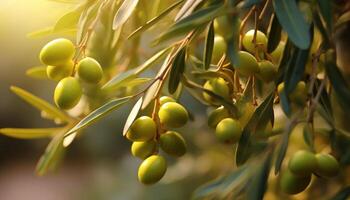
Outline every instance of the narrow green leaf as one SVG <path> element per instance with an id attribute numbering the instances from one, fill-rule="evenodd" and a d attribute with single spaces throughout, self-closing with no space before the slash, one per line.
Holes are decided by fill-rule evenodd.
<path id="1" fill-rule="evenodd" d="M 331 198 L 329 199 L 332 200 L 347 200 L 350 196 L 350 186 L 347 186 L 345 187 L 340 190 Z"/>
<path id="2" fill-rule="evenodd" d="M 211 22 L 209 26 L 208 31 L 206 36 L 206 40 L 205 45 L 203 58 L 204 68 L 205 69 L 207 70 L 210 66 L 211 61 L 212 57 L 213 50 L 214 44 L 214 29 L 213 22 Z"/>
<path id="3" fill-rule="evenodd" d="M 278 21 L 277 17 L 274 14 L 271 19 L 271 20 L 268 33 L 268 44 L 267 51 L 270 53 L 274 51 L 277 47 L 281 40 L 282 27 L 281 26 Z"/>
<path id="4" fill-rule="evenodd" d="M 335 24 L 335 28 L 338 28 L 343 25 L 349 21 L 350 21 L 350 11 L 346 11 L 348 12 L 343 13 L 338 19 Z"/>
<path id="5" fill-rule="evenodd" d="M 185 69 L 185 62 L 186 52 L 186 48 L 182 48 L 175 57 L 173 62 L 171 68 L 168 86 L 168 90 L 170 94 L 174 94 L 177 89 L 180 82 L 181 77 Z"/>
<path id="6" fill-rule="evenodd" d="M 56 133 L 61 130 L 63 129 L 61 128 L 1 128 L 0 131 L 0 133 L 9 137 L 12 137 L 20 139 L 29 139 L 46 138 L 51 137 Z"/>
<path id="7" fill-rule="evenodd" d="M 32 105 L 34 107 L 41 111 L 45 111 L 46 113 L 54 118 L 57 118 L 63 121 L 67 122 L 71 122 L 73 120 L 69 116 L 44 100 L 20 88 L 13 86 L 10 87 L 11 91 L 28 103 Z"/>
<path id="8" fill-rule="evenodd" d="M 306 21 L 303 17 L 303 15 L 298 8 L 296 1 L 297 0 L 273 0 L 273 4 L 276 15 L 282 27 L 287 33 L 292 42 L 301 49 L 306 49 L 310 46 L 311 42 L 311 41 L 309 33 L 309 26 Z"/>
<path id="9" fill-rule="evenodd" d="M 242 6 L 242 8 L 249 8 L 257 4 L 259 4 L 263 1 L 261 0 L 245 0 Z"/>
<path id="10" fill-rule="evenodd" d="M 332 29 L 333 31 L 333 17 L 332 19 L 333 8 L 332 1 L 328 0 L 319 0 L 317 1 L 320 11 L 320 12 L 323 18 L 326 23 L 327 27 L 327 30 L 331 31 Z"/>
<path id="11" fill-rule="evenodd" d="M 75 29 L 68 29 L 60 31 L 58 31 L 54 32 L 53 27 L 48 27 L 35 31 L 31 32 L 26 35 L 27 38 L 34 39 L 49 36 L 58 35 L 62 36 L 63 35 L 69 35 L 69 36 L 73 35 L 78 31 Z"/>
<path id="12" fill-rule="evenodd" d="M 26 71 L 26 75 L 32 78 L 46 80 L 48 79 L 46 69 L 48 67 L 44 66 L 39 66 L 37 67 L 33 67 L 29 69 Z"/>
<path id="13" fill-rule="evenodd" d="M 246 126 L 244 128 L 242 134 L 238 143 L 236 154 L 236 163 L 238 166 L 243 164 L 248 160 L 250 156 L 253 152 L 251 152 L 252 148 L 252 137 L 255 133 L 259 126 L 260 127 L 266 127 L 267 123 L 271 120 L 271 117 L 273 117 L 273 108 L 274 92 L 273 92 L 268 96 L 267 96 L 263 102 L 257 107 L 251 118 L 248 122 Z"/>
<path id="14" fill-rule="evenodd" d="M 127 132 L 138 115 L 138 114 L 141 109 L 143 102 L 143 97 L 140 97 L 138 101 L 137 101 L 132 109 L 129 114 L 124 126 L 123 131 L 123 136 L 125 136 Z"/>
<path id="15" fill-rule="evenodd" d="M 187 0 L 185 3 L 178 12 L 175 18 L 175 21 L 178 21 L 191 14 L 198 5 L 202 2 L 204 1 L 202 0 Z"/>
<path id="16" fill-rule="evenodd" d="M 232 30 L 233 34 L 232 33 L 231 38 L 227 38 L 227 51 L 226 53 L 229 59 L 234 66 L 238 66 L 239 64 L 238 49 L 239 51 L 239 37 L 240 21 L 238 15 L 234 14 L 236 15 L 231 16 L 231 20 L 230 18 L 231 23 L 231 27 L 228 27 L 228 29 Z"/>
<path id="17" fill-rule="evenodd" d="M 220 73 L 216 71 L 209 70 L 207 71 L 195 71 L 191 73 L 194 77 L 202 79 L 205 79 L 216 78 L 221 75 L 220 74 Z"/>
<path id="18" fill-rule="evenodd" d="M 127 102 L 132 98 L 130 97 L 122 97 L 124 98 L 115 99 L 108 102 L 95 110 L 89 114 L 84 118 L 77 124 L 64 135 L 66 137 L 71 134 L 89 126 L 98 120 L 99 120 L 105 116 L 109 113 L 117 109 L 121 106 Z"/>
<path id="19" fill-rule="evenodd" d="M 149 59 L 139 66 L 135 68 L 122 73 L 114 77 L 104 85 L 102 87 L 103 90 L 115 90 L 121 87 L 125 87 L 129 82 L 133 80 L 140 74 L 146 70 L 154 64 L 168 52 L 169 48 L 160 51 L 154 55 Z"/>
<path id="20" fill-rule="evenodd" d="M 113 25 L 113 29 L 115 30 L 117 29 L 125 23 L 131 15 L 135 9 L 139 1 L 140 0 L 124 0 L 124 1 L 114 17 Z"/>
<path id="21" fill-rule="evenodd" d="M 128 39 L 131 39 L 138 36 L 143 32 L 150 28 L 161 20 L 177 7 L 180 4 L 185 0 L 181 0 L 176 2 L 171 5 L 161 13 L 157 16 L 147 22 L 142 26 L 137 29 L 128 36 Z"/>
<path id="22" fill-rule="evenodd" d="M 311 151 L 312 151 L 316 150 L 314 148 L 314 135 L 312 129 L 311 124 L 308 123 L 304 126 L 303 131 L 303 135 L 304 141 L 309 147 Z"/>
<path id="23" fill-rule="evenodd" d="M 212 6 L 197 11 L 179 21 L 169 28 L 169 30 L 162 34 L 155 42 L 155 43 L 159 43 L 184 34 L 189 32 L 199 27 L 208 23 L 218 16 L 223 14 L 226 12 L 225 11 L 222 5 L 214 5 L 216 6 Z"/>

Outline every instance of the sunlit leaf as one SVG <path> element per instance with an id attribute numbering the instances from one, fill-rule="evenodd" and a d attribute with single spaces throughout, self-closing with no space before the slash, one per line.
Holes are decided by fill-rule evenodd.
<path id="1" fill-rule="evenodd" d="M 124 126 L 123 131 L 123 136 L 125 136 L 127 132 L 136 118 L 138 114 L 141 109 L 141 108 L 143 101 L 143 97 L 140 97 L 138 101 L 137 101 L 132 109 L 129 114 Z"/>
<path id="2" fill-rule="evenodd" d="M 26 75 L 32 78 L 45 80 L 48 79 L 46 69 L 48 67 L 44 66 L 39 66 L 37 67 L 33 67 L 29 69 L 26 71 Z"/>
<path id="3" fill-rule="evenodd" d="M 58 20 L 54 26 L 53 31 L 56 32 L 64 31 L 65 30 L 76 29 L 77 24 L 80 18 L 80 16 L 82 12 L 82 8 L 80 6 L 78 9 L 71 11 L 67 13 L 58 19 Z"/>
<path id="4" fill-rule="evenodd" d="M 62 130 L 62 128 L 1 128 L 0 131 L 0 133 L 9 137 L 12 137 L 20 139 L 28 139 L 47 138 L 52 137 L 53 135 Z"/>
<path id="5" fill-rule="evenodd" d="M 185 62 L 186 52 L 186 48 L 183 48 L 183 49 L 179 51 L 177 55 L 175 57 L 173 63 L 171 67 L 168 90 L 170 92 L 168 93 L 174 94 L 177 89 L 180 82 L 181 77 L 185 69 Z"/>
<path id="6" fill-rule="evenodd" d="M 147 22 L 143 25 L 137 29 L 132 33 L 128 36 L 128 39 L 130 39 L 140 35 L 143 32 L 150 28 L 165 17 L 166 16 L 180 4 L 185 0 L 180 0 L 171 5 L 161 13 L 157 16 Z"/>
<path id="7" fill-rule="evenodd" d="M 160 89 L 161 81 L 157 79 L 157 80 L 153 82 L 151 86 L 148 88 L 146 93 L 144 94 L 142 106 L 141 108 L 144 109 L 155 99 L 157 91 Z"/>
<path id="8" fill-rule="evenodd" d="M 78 31 L 75 29 L 67 29 L 59 31 L 54 32 L 53 27 L 48 27 L 35 31 L 31 32 L 26 35 L 28 38 L 33 39 L 47 36 L 60 35 L 60 36 L 65 35 L 73 35 Z"/>
<path id="9" fill-rule="evenodd" d="M 122 97 L 124 98 L 115 99 L 110 101 L 106 103 L 100 107 L 93 111 L 85 117 L 77 124 L 65 134 L 65 138 L 66 137 L 71 134 L 89 126 L 98 120 L 99 120 L 111 112 L 117 109 L 121 106 L 127 102 L 132 98 L 130 97 Z"/>
<path id="10" fill-rule="evenodd" d="M 287 33 L 291 41 L 297 46 L 301 49 L 307 49 L 310 45 L 311 41 L 309 33 L 309 26 L 304 18 L 297 5 L 296 0 L 273 0 L 273 4 L 276 15 L 282 27 Z"/>
<path id="11" fill-rule="evenodd" d="M 63 121 L 67 122 L 71 122 L 72 120 L 69 116 L 44 100 L 20 88 L 13 86 L 10 87 L 11 91 L 13 92 L 25 101 L 41 111 L 44 111 L 49 115 L 55 118 L 58 118 Z"/>
<path id="12" fill-rule="evenodd" d="M 182 18 L 186 17 L 191 14 L 194 10 L 203 0 L 187 0 L 185 3 L 178 12 L 175 18 L 175 21 L 181 20 Z"/>
<path id="13" fill-rule="evenodd" d="M 125 23 L 131 15 L 135 9 L 137 5 L 139 0 L 124 0 L 124 1 L 114 17 L 113 25 L 113 29 L 115 30 L 117 29 Z"/>

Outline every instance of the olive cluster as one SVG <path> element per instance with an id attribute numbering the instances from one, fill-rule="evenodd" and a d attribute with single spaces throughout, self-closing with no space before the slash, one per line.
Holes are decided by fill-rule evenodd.
<path id="1" fill-rule="evenodd" d="M 327 177 L 325 178 L 336 176 L 339 170 L 339 163 L 332 155 L 320 153 L 315 155 L 314 153 L 304 150 L 300 150 L 295 153 L 291 158 L 288 164 L 288 169 L 283 173 L 281 179 L 281 183 L 280 181 L 282 191 L 288 194 L 296 194 L 301 192 L 305 190 L 310 183 L 312 177 L 312 173 L 320 177 Z"/>
<path id="2" fill-rule="evenodd" d="M 103 75 L 103 71 L 99 63 L 95 59 L 88 57 L 83 58 L 77 64 L 73 61 L 76 51 L 74 44 L 68 39 L 59 38 L 52 41 L 46 44 L 42 49 L 40 53 L 40 59 L 43 64 L 47 65 L 47 77 L 58 82 L 54 92 L 54 100 L 57 106 L 62 109 L 70 109 L 77 105 L 83 93 L 83 90 L 79 80 L 88 83 L 92 84 L 96 84 L 100 82 Z M 77 73 L 79 79 L 73 76 Z"/>
<path id="3" fill-rule="evenodd" d="M 165 174 L 167 167 L 167 163 L 164 157 L 159 154 L 159 146 L 167 154 L 176 157 L 182 156 L 186 153 L 187 149 L 186 141 L 181 134 L 175 131 L 170 131 L 171 128 L 179 128 L 185 125 L 189 118 L 187 110 L 172 98 L 167 96 L 164 96 L 159 99 L 160 106 L 158 114 L 160 125 L 157 126 L 156 121 L 150 117 L 146 116 L 141 116 L 135 120 L 126 134 L 126 137 L 133 142 L 131 147 L 131 151 L 134 156 L 143 159 L 143 161 L 139 167 L 138 172 L 138 178 L 141 183 L 146 184 L 152 184 L 158 182 Z"/>

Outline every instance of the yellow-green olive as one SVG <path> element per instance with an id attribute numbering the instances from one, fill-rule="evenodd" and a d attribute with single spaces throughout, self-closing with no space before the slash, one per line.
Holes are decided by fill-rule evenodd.
<path id="1" fill-rule="evenodd" d="M 270 61 L 265 60 L 260 62 L 259 63 L 259 73 L 257 74 L 260 79 L 266 82 L 270 82 L 274 80 L 275 79 L 277 75 L 277 71 L 278 69 L 276 65 L 270 62 Z"/>
<path id="2" fill-rule="evenodd" d="M 159 140 L 160 144 L 160 146 L 164 152 L 168 153 L 170 155 L 179 157 L 185 154 L 187 149 L 185 140 L 178 132 L 172 131 L 167 131 L 167 132 L 161 135 Z"/>
<path id="3" fill-rule="evenodd" d="M 259 72 L 259 66 L 255 57 L 251 54 L 245 51 L 239 51 L 238 53 L 239 61 L 238 65 L 234 66 L 237 71 L 241 74 L 245 76 L 250 76 L 255 74 Z"/>
<path id="4" fill-rule="evenodd" d="M 140 117 L 134 121 L 127 133 L 126 136 L 129 140 L 134 141 L 148 141 L 154 138 L 156 134 L 157 129 L 156 124 L 153 120 L 153 119 L 147 116 L 142 116 Z"/>
<path id="5" fill-rule="evenodd" d="M 206 82 L 203 86 L 206 89 L 224 98 L 225 99 L 229 99 L 229 86 L 228 86 L 226 81 L 222 78 L 220 77 L 218 78 L 214 78 L 207 81 Z M 203 92 L 203 98 L 208 102 L 215 105 L 218 105 L 219 103 L 217 100 L 207 93 L 205 92 Z"/>
<path id="6" fill-rule="evenodd" d="M 281 189 L 284 193 L 291 194 L 297 194 L 305 190 L 310 183 L 311 179 L 311 174 L 308 175 L 304 177 L 302 176 L 298 176 L 287 170 L 282 175 L 280 182 Z"/>
<path id="7" fill-rule="evenodd" d="M 40 59 L 43 64 L 48 65 L 57 66 L 63 64 L 72 59 L 75 53 L 75 49 L 74 45 L 70 40 L 62 38 L 57 39 L 53 40 L 45 45 L 42 49 L 40 53 Z"/>
<path id="8" fill-rule="evenodd" d="M 253 54 L 255 54 L 256 48 L 257 46 L 257 49 L 266 50 L 267 46 L 268 39 L 264 33 L 258 30 L 257 29 L 256 36 L 256 47 L 255 44 L 253 41 L 255 32 L 255 30 L 250 30 L 246 33 L 245 33 L 242 39 L 242 44 L 244 48 L 248 51 Z"/>
<path id="9" fill-rule="evenodd" d="M 189 116 L 187 110 L 181 105 L 175 102 L 169 102 L 164 104 L 160 107 L 158 115 L 159 115 L 160 122 L 167 127 L 172 128 L 178 128 L 184 126 L 187 122 L 189 118 Z"/>
<path id="10" fill-rule="evenodd" d="M 99 82 L 102 78 L 103 74 L 103 71 L 100 65 L 95 59 L 88 57 L 87 57 L 83 59 L 79 61 L 79 62 L 77 65 L 77 71 L 79 78 L 86 82 L 95 84 Z"/>
<path id="11" fill-rule="evenodd" d="M 293 155 L 289 161 L 288 166 L 290 171 L 294 174 L 300 176 L 307 176 L 311 174 L 316 168 L 317 164 L 315 155 L 311 152 L 303 150 L 299 150 L 301 151 L 298 151 Z"/>
<path id="12" fill-rule="evenodd" d="M 226 42 L 224 38 L 220 36 L 215 36 L 214 41 L 213 51 L 212 56 L 212 62 L 214 63 L 218 63 L 222 57 L 226 52 L 227 47 Z"/>
<path id="13" fill-rule="evenodd" d="M 66 63 L 62 64 L 58 66 L 47 66 L 47 71 L 46 69 L 47 75 L 50 79 L 57 81 L 61 81 L 60 80 L 71 75 L 73 70 L 74 62 L 71 60 Z"/>
<path id="14" fill-rule="evenodd" d="M 227 109 L 224 108 L 224 106 L 221 106 L 211 112 L 210 113 L 208 117 L 208 126 L 212 128 L 216 128 L 217 124 L 222 120 L 230 117 L 230 114 Z"/>
<path id="15" fill-rule="evenodd" d="M 307 90 L 306 85 L 304 81 L 299 81 L 296 86 L 295 88 L 289 95 L 290 100 L 297 105 L 302 106 L 304 105 L 307 99 Z M 279 84 L 277 89 L 279 94 L 280 94 L 283 92 L 284 88 L 284 82 L 283 82 Z"/>
<path id="16" fill-rule="evenodd" d="M 324 177 L 332 177 L 337 175 L 339 171 L 339 164 L 338 162 L 332 155 L 328 154 L 318 154 L 316 155 L 317 167 L 315 171 L 317 175 Z"/>
<path id="17" fill-rule="evenodd" d="M 161 106 L 162 105 L 169 102 L 175 102 L 175 100 L 171 97 L 167 96 L 163 96 L 159 98 L 159 102 Z"/>
<path id="18" fill-rule="evenodd" d="M 70 109 L 74 107 L 79 101 L 82 95 L 82 89 L 78 80 L 72 77 L 67 77 L 58 82 L 54 92 L 54 100 L 56 104 L 59 108 L 66 109 Z"/>
<path id="19" fill-rule="evenodd" d="M 215 134 L 219 141 L 229 143 L 237 143 L 240 138 L 242 132 L 242 128 L 240 123 L 238 121 L 231 118 L 226 118 L 222 120 L 221 120 L 216 127 L 216 129 Z"/>
<path id="20" fill-rule="evenodd" d="M 152 155 L 144 160 L 139 167 L 138 172 L 138 178 L 141 183 L 146 184 L 153 184 L 157 182 L 163 177 L 165 173 L 167 168 L 167 164 L 165 159 L 161 156 L 157 155 Z"/>
<path id="21" fill-rule="evenodd" d="M 149 140 L 151 141 L 139 142 L 133 142 L 131 148 L 131 152 L 133 156 L 138 157 L 142 159 L 145 159 L 154 153 L 157 149 L 157 143 L 153 140 Z"/>

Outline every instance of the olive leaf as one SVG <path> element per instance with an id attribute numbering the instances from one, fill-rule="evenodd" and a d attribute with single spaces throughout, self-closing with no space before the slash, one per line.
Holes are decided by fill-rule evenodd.
<path id="1" fill-rule="evenodd" d="M 315 151 L 314 146 L 314 136 L 313 131 L 311 126 L 312 125 L 308 123 L 304 126 L 303 131 L 303 137 L 305 142 L 309 147 L 312 151 Z"/>
<path id="2" fill-rule="evenodd" d="M 28 103 L 39 110 L 44 111 L 49 115 L 53 117 L 53 118 L 57 118 L 65 122 L 71 122 L 72 120 L 72 118 L 54 106 L 50 104 L 44 100 L 20 88 L 13 86 L 10 87 L 11 91 Z"/>
<path id="3" fill-rule="evenodd" d="M 254 5 L 259 4 L 263 1 L 261 0 L 244 0 L 246 1 L 242 1 L 244 2 L 242 6 L 242 8 L 249 8 L 253 6 Z"/>
<path id="4" fill-rule="evenodd" d="M 181 0 L 176 2 L 171 5 L 161 13 L 157 16 L 148 21 L 143 25 L 137 29 L 128 36 L 128 39 L 131 39 L 138 36 L 143 32 L 150 28 L 165 17 L 166 16 L 172 11 L 180 4 L 185 0 Z"/>
<path id="5" fill-rule="evenodd" d="M 328 0 L 319 0 L 317 1 L 319 8 L 320 12 L 323 18 L 326 23 L 327 27 L 327 30 L 331 31 L 333 28 L 333 21 L 332 17 L 333 7 L 332 2 Z"/>
<path id="6" fill-rule="evenodd" d="M 76 43 L 76 44 L 80 44 L 80 43 L 82 40 L 88 28 L 89 23 L 97 14 L 97 12 L 101 5 L 102 4 L 98 2 L 96 3 L 89 3 L 89 1 L 87 1 L 85 6 L 81 14 L 77 23 Z"/>
<path id="7" fill-rule="evenodd" d="M 48 67 L 44 66 L 36 66 L 38 67 L 33 67 L 29 69 L 26 71 L 26 75 L 32 78 L 45 80 L 48 79 L 46 69 Z"/>
<path id="8" fill-rule="evenodd" d="M 157 92 L 160 88 L 159 87 L 161 86 L 162 82 L 158 79 L 156 80 L 155 80 L 147 90 L 148 91 L 144 94 L 144 98 L 141 109 L 144 109 L 157 97 L 155 96 Z"/>
<path id="9" fill-rule="evenodd" d="M 158 61 L 164 55 L 168 52 L 169 48 L 160 51 L 154 55 L 142 64 L 140 66 L 117 75 L 114 77 L 112 79 L 102 86 L 102 89 L 108 91 L 112 90 L 116 90 L 127 85 L 133 80 L 140 74 L 146 70 Z"/>
<path id="10" fill-rule="evenodd" d="M 211 22 L 209 26 L 208 31 L 206 36 L 205 49 L 204 47 L 203 59 L 204 69 L 208 69 L 210 66 L 211 61 L 212 57 L 213 50 L 214 44 L 214 29 L 213 22 Z"/>
<path id="11" fill-rule="evenodd" d="M 220 73 L 216 71 L 209 70 L 207 71 L 195 71 L 191 72 L 192 75 L 197 78 L 204 79 L 216 78 L 221 75 L 220 74 Z"/>
<path id="12" fill-rule="evenodd" d="M 112 100 L 106 103 L 100 107 L 93 111 L 81 120 L 63 136 L 66 137 L 73 133 L 78 131 L 89 126 L 98 120 L 99 120 L 109 113 L 117 109 L 124 104 L 128 102 L 131 98 L 131 97 L 127 96 L 129 97 L 124 97 Z"/>
<path id="13" fill-rule="evenodd" d="M 20 139 L 31 139 L 44 138 L 48 138 L 53 136 L 58 132 L 62 130 L 62 128 L 1 128 L 0 131 L 0 133 L 9 137 L 12 137 Z"/>
<path id="14" fill-rule="evenodd" d="M 233 33 L 230 38 L 227 38 L 225 39 L 227 44 L 227 50 L 226 55 L 227 53 L 228 58 L 234 66 L 238 66 L 239 64 L 239 58 L 238 54 L 239 44 L 239 36 L 240 22 L 239 18 L 237 14 L 235 14 L 230 17 L 230 23 L 231 27 L 228 27 L 228 29 L 232 30 Z"/>
<path id="15" fill-rule="evenodd" d="M 124 1 L 118 10 L 114 17 L 113 24 L 113 29 L 115 30 L 117 29 L 125 23 L 131 15 L 135 9 L 139 1 L 140 0 L 124 0 Z"/>
<path id="16" fill-rule="evenodd" d="M 270 53 L 274 51 L 279 44 L 281 40 L 282 30 L 282 28 L 278 21 L 277 17 L 274 14 L 271 19 L 271 20 L 268 32 L 268 42 L 267 51 Z"/>
<path id="17" fill-rule="evenodd" d="M 175 18 L 175 21 L 178 21 L 191 14 L 198 5 L 204 1 L 202 0 L 187 0 L 185 3 L 178 12 Z"/>
<path id="18" fill-rule="evenodd" d="M 41 37 L 57 35 L 62 37 L 64 35 L 70 36 L 75 34 L 78 31 L 75 29 L 68 29 L 62 30 L 58 32 L 54 32 L 53 27 L 47 27 L 36 31 L 31 32 L 26 35 L 27 38 L 32 39 L 41 38 Z"/>
<path id="19" fill-rule="evenodd" d="M 141 108 L 143 101 L 143 97 L 140 97 L 138 101 L 136 102 L 134 106 L 130 112 L 130 114 L 129 114 L 124 126 L 123 131 L 123 136 L 125 136 L 127 132 L 136 118 L 138 114 L 141 109 Z"/>
<path id="20" fill-rule="evenodd" d="M 172 94 L 176 91 L 180 82 L 181 77 L 185 69 L 185 68 L 186 48 L 182 48 L 175 57 L 173 62 L 171 68 L 169 79 L 168 88 L 169 93 Z"/>
<path id="21" fill-rule="evenodd" d="M 348 199 L 349 196 L 350 198 L 350 186 L 347 186 L 343 188 L 338 191 L 334 196 L 329 199 L 330 200 L 344 200 Z"/>
<path id="22" fill-rule="evenodd" d="M 293 43 L 301 49 L 306 49 L 310 46 L 311 42 L 311 40 L 309 32 L 309 26 L 303 16 L 297 5 L 296 0 L 273 0 L 273 6 L 277 17 L 283 29 L 287 32 L 288 36 Z"/>
<path id="23" fill-rule="evenodd" d="M 65 30 L 76 29 L 78 23 L 80 18 L 80 16 L 83 10 L 83 6 L 79 6 L 78 8 L 65 14 L 61 17 L 58 20 L 55 24 L 52 31 L 57 32 Z"/>
<path id="24" fill-rule="evenodd" d="M 343 13 L 338 19 L 335 24 L 335 28 L 338 28 L 343 25 L 349 21 L 350 21 L 350 11 L 346 11 L 348 12 Z"/>

